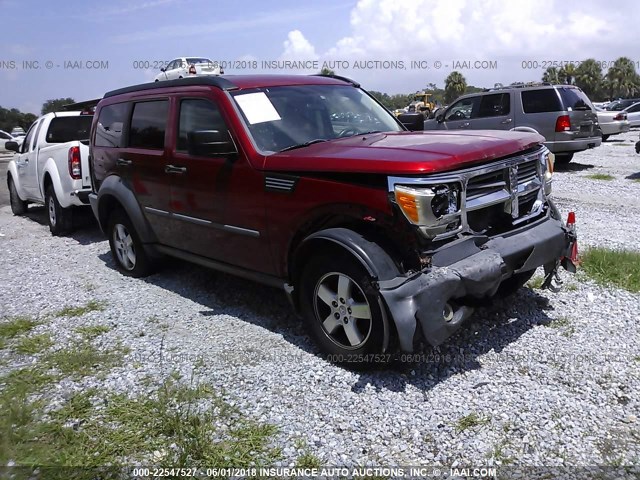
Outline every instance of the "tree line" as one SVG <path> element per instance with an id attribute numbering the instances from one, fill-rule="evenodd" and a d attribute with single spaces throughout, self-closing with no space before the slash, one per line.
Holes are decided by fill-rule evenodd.
<path id="1" fill-rule="evenodd" d="M 26 131 L 37 118 L 35 114 L 22 112 L 15 108 L 9 109 L 0 107 L 0 129 L 9 132 L 16 127 L 22 127 Z M 64 105 L 75 103 L 75 99 L 67 97 L 68 98 L 50 99 L 43 103 L 41 110 L 41 115 L 56 111 L 60 111 Z"/>

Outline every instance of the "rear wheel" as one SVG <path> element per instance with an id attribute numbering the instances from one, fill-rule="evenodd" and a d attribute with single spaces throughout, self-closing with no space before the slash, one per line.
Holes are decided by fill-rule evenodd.
<path id="1" fill-rule="evenodd" d="M 135 277 L 143 277 L 148 275 L 153 271 L 153 266 L 151 260 L 147 254 L 141 241 L 129 217 L 121 210 L 116 210 L 112 214 L 109 220 L 108 230 L 109 242 L 112 255 L 118 270 L 125 275 Z"/>
<path id="2" fill-rule="evenodd" d="M 555 157 L 555 163 L 560 164 L 568 164 L 572 159 L 574 154 L 572 153 L 564 153 L 562 154 L 556 154 Z"/>
<path id="3" fill-rule="evenodd" d="M 45 192 L 45 203 L 48 215 L 47 215 L 50 232 L 55 236 L 61 235 L 68 232 L 72 229 L 73 221 L 73 217 L 71 208 L 63 208 L 60 204 L 56 196 L 55 191 L 52 185 L 47 185 Z"/>
<path id="4" fill-rule="evenodd" d="M 303 274 L 301 284 L 301 297 L 302 309 L 308 329 L 323 352 L 327 354 L 330 361 L 354 368 L 367 368 L 376 363 L 384 363 L 382 352 L 384 337 L 384 323 L 378 291 L 373 287 L 370 277 L 364 268 L 350 255 L 338 252 L 334 252 L 311 259 Z"/>
<path id="5" fill-rule="evenodd" d="M 9 175 L 8 183 L 10 198 L 10 202 L 11 208 L 13 215 L 19 216 L 25 214 L 27 210 L 27 202 L 20 199 L 16 188 L 12 178 Z"/>
<path id="6" fill-rule="evenodd" d="M 606 134 L 603 134 L 602 137 L 602 141 L 607 141 L 609 139 L 610 135 Z"/>

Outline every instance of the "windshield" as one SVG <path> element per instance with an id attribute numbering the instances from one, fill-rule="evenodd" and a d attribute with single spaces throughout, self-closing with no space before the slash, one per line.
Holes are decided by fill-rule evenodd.
<path id="1" fill-rule="evenodd" d="M 403 131 L 402 127 L 391 114 L 359 88 L 339 85 L 301 85 L 297 86 L 282 86 L 241 91 L 232 93 L 258 149 L 264 152 L 277 152 L 298 146 L 379 131 Z"/>

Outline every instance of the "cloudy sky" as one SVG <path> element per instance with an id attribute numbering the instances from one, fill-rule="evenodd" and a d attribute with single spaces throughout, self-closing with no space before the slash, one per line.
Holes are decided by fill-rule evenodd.
<path id="1" fill-rule="evenodd" d="M 335 72 L 356 78 L 366 89 L 397 93 L 413 92 L 431 83 L 443 86 L 446 75 L 457 66 L 471 84 L 483 86 L 540 79 L 547 62 L 578 61 L 591 57 L 606 63 L 625 55 L 640 64 L 640 32 L 636 24 L 640 14 L 640 3 L 632 1 L 603 2 L 599 0 L 568 1 L 552 0 L 364 0 L 358 1 L 332 0 L 307 4 L 298 0 L 264 1 L 157 0 L 94 2 L 71 0 L 64 2 L 0 0 L 3 25 L 0 36 L 0 106 L 38 113 L 45 99 L 71 97 L 78 101 L 99 97 L 108 90 L 152 80 L 158 71 L 152 67 L 181 55 L 198 55 L 230 63 L 226 73 L 277 73 L 275 61 L 292 60 L 303 62 L 312 69 L 293 69 L 291 73 L 315 73 L 313 68 L 332 61 Z M 86 68 L 88 60 L 95 68 Z"/>

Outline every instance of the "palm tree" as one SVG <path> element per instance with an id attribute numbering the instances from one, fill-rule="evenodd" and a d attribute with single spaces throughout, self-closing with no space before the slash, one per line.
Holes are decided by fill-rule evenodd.
<path id="1" fill-rule="evenodd" d="M 614 63 L 607 73 L 606 78 L 610 97 L 613 98 L 620 96 L 625 97 L 636 95 L 640 88 L 640 80 L 636 72 L 634 63 L 628 57 L 619 57 Z"/>
<path id="2" fill-rule="evenodd" d="M 600 95 L 603 79 L 602 70 L 600 64 L 593 59 L 587 59 L 576 69 L 575 84 L 581 88 L 590 98 L 595 98 Z"/>
<path id="3" fill-rule="evenodd" d="M 565 83 L 569 85 L 573 85 L 576 75 L 576 66 L 572 63 L 568 63 L 560 68 L 559 72 L 558 72 L 561 83 Z"/>
<path id="4" fill-rule="evenodd" d="M 335 75 L 335 72 L 327 67 L 323 67 L 320 72 L 320 75 L 328 75 L 330 76 Z"/>
<path id="5" fill-rule="evenodd" d="M 560 77 L 557 68 L 553 67 L 548 67 L 545 71 L 542 77 L 542 81 L 546 83 L 557 84 L 561 83 L 560 82 Z"/>
<path id="6" fill-rule="evenodd" d="M 465 77 L 461 73 L 457 71 L 452 71 L 448 76 L 445 81 L 445 102 L 450 103 L 458 97 L 464 93 L 467 87 L 467 83 Z"/>

